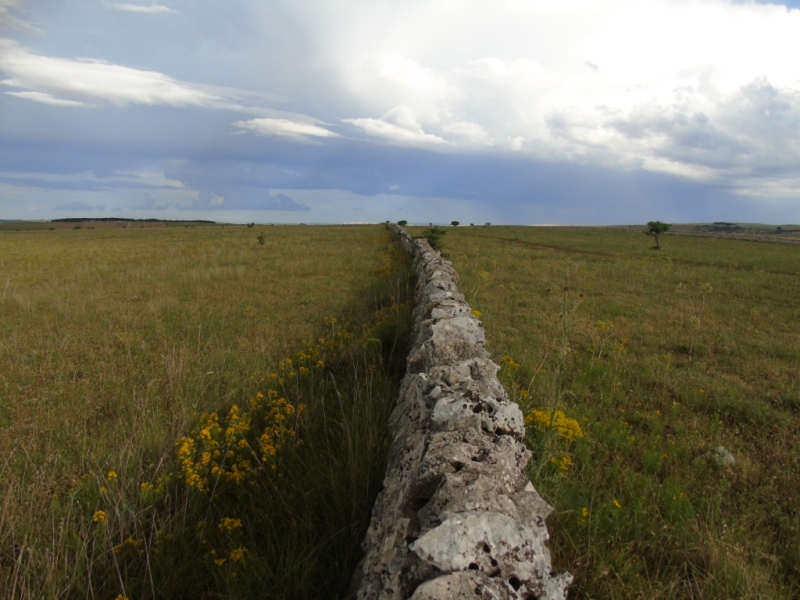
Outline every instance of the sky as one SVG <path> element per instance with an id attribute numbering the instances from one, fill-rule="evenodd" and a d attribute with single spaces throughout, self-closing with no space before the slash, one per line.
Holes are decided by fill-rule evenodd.
<path id="1" fill-rule="evenodd" d="M 0 0 L 0 219 L 46 219 L 74 217 L 197 219 L 244 223 L 340 223 L 408 220 L 412 223 L 579 224 L 634 224 L 657 220 L 674 223 L 729 221 L 786 224 L 800 222 L 800 0 L 778 3 L 735 0 L 133 0 Z"/>

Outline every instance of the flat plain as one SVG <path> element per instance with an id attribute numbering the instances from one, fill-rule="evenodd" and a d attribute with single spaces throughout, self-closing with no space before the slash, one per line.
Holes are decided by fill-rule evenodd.
<path id="1" fill-rule="evenodd" d="M 660 252 L 642 232 L 583 228 L 515 227 L 448 227 L 443 249 L 461 276 L 460 288 L 484 322 L 488 348 L 501 366 L 500 378 L 528 416 L 528 441 L 533 453 L 529 474 L 539 492 L 556 508 L 548 521 L 555 566 L 576 575 L 570 598 L 794 598 L 800 594 L 800 321 L 800 247 L 720 238 L 662 235 Z M 720 447 L 735 460 L 728 465 Z"/>
<path id="2" fill-rule="evenodd" d="M 0 598 L 264 597 L 316 597 L 322 588 L 333 598 L 345 587 L 382 474 L 383 423 L 393 398 L 391 377 L 380 379 L 381 355 L 366 357 L 360 342 L 366 335 L 373 346 L 392 336 L 391 323 L 403 319 L 408 311 L 399 308 L 403 277 L 386 284 L 399 264 L 384 226 L 274 227 L 159 225 L 116 227 L 108 224 L 37 226 L 27 230 L 7 223 L 0 240 Z"/>
<path id="3" fill-rule="evenodd" d="M 110 226 L 38 225 L 30 231 L 5 223 L 0 239 L 0 596 L 10 598 L 296 597 L 343 597 L 382 472 L 383 433 L 407 334 L 409 279 L 395 245 L 381 226 Z M 575 574 L 571 598 L 792 598 L 800 595 L 800 310 L 800 247 L 721 238 L 663 235 L 659 252 L 641 232 L 583 228 L 449 227 L 443 249 L 461 276 L 460 289 L 484 323 L 488 347 L 501 367 L 500 378 L 527 416 L 531 480 L 555 509 L 548 521 L 555 569 Z"/>

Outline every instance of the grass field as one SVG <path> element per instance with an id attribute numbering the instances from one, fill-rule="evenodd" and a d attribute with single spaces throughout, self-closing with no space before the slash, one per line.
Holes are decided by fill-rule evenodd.
<path id="1" fill-rule="evenodd" d="M 393 401 L 408 329 L 409 277 L 405 260 L 382 227 L 108 226 L 22 229 L 18 224 L 3 224 L 0 247 L 0 598 L 340 597 L 344 592 L 383 472 L 384 422 Z M 575 574 L 572 598 L 792 598 L 800 595 L 800 274 L 800 247 L 735 240 L 664 235 L 660 253 L 642 233 L 596 229 L 448 227 L 443 249 L 461 275 L 460 287 L 485 324 L 489 350 L 503 367 L 499 376 L 527 415 L 531 479 L 556 510 L 549 520 L 555 567 Z M 732 452 L 734 464 L 718 466 L 706 456 L 720 445 Z"/>
<path id="2" fill-rule="evenodd" d="M 392 348 L 408 321 L 408 270 L 383 227 L 148 227 L 76 229 L 71 225 L 0 233 L 0 598 L 296 597 L 336 597 L 345 589 L 383 472 L 384 423 L 392 403 L 401 347 Z"/>
<path id="3" fill-rule="evenodd" d="M 485 324 L 488 348 L 503 367 L 499 376 L 527 414 L 528 441 L 534 453 L 529 472 L 539 492 L 557 508 L 548 521 L 555 566 L 576 575 L 570 598 L 797 598 L 800 592 L 800 344 L 800 247 L 700 237 L 662 236 L 663 251 L 651 251 L 652 240 L 641 234 L 594 229 L 448 227 L 443 249 L 461 276 L 460 288 Z M 722 445 L 736 458 L 731 466 L 718 466 L 706 454 Z"/>

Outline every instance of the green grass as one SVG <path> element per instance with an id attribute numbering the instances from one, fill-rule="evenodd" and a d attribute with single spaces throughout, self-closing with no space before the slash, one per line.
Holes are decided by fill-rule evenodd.
<path id="1" fill-rule="evenodd" d="M 575 574 L 571 598 L 794 598 L 800 594 L 800 363 L 800 247 L 721 239 L 664 235 L 660 252 L 651 250 L 652 240 L 639 233 L 573 228 L 458 228 L 449 229 L 442 246 L 461 276 L 460 288 L 485 323 L 488 348 L 504 367 L 499 375 L 525 412 L 556 409 L 575 419 L 585 436 L 567 440 L 552 421 L 528 425 L 528 442 L 534 453 L 529 472 L 537 488 L 557 509 L 549 520 L 555 567 Z M 713 466 L 702 455 L 721 444 L 737 459 L 730 469 Z"/>
<path id="2" fill-rule="evenodd" d="M 205 227 L 8 231 L 0 233 L 0 430 L 0 596 L 6 598 L 223 597 L 338 597 L 346 587 L 383 472 L 384 424 L 393 400 L 408 322 L 408 272 L 382 227 Z M 189 487 L 175 451 L 178 439 L 198 431 L 205 414 L 218 413 L 224 424 L 231 406 L 247 407 L 258 392 L 274 390 L 305 411 L 286 418 L 290 427 L 273 466 L 262 465 L 244 485 L 215 485 L 213 495 Z M 289 378 L 279 387 L 266 376 L 286 373 L 279 363 L 309 346 L 301 341 L 334 336 L 331 317 L 351 333 L 311 376 Z M 239 518 L 247 527 L 225 530 L 225 518 Z M 255 445 L 249 429 L 236 438 Z"/>

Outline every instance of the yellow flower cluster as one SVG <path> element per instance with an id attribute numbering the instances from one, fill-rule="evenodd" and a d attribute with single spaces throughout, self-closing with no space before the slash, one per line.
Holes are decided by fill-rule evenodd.
<path id="1" fill-rule="evenodd" d="M 119 554 L 125 550 L 130 548 L 132 549 L 136 549 L 140 546 L 141 542 L 129 535 L 122 543 L 113 546 L 113 551 L 115 554 Z"/>
<path id="2" fill-rule="evenodd" d="M 572 465 L 572 456 L 566 452 L 561 455 L 556 457 L 549 458 L 550 462 L 556 466 L 562 473 L 566 473 Z"/>
<path id="3" fill-rule="evenodd" d="M 156 496 L 162 496 L 167 489 L 169 483 L 171 483 L 173 478 L 172 474 L 168 474 L 165 476 L 159 476 L 155 483 L 146 481 L 140 483 L 140 490 L 146 494 L 152 494 Z"/>
<path id="4" fill-rule="evenodd" d="M 501 357 L 500 361 L 502 367 L 508 369 L 511 373 L 515 372 L 519 369 L 521 365 L 512 358 L 509 354 L 506 354 Z"/>
<path id="5" fill-rule="evenodd" d="M 229 563 L 231 564 L 243 562 L 248 551 L 246 548 L 240 546 L 230 550 L 227 557 L 219 555 L 216 550 L 212 549 L 209 553 L 209 555 L 214 564 L 219 567 L 223 567 Z"/>
<path id="6" fill-rule="evenodd" d="M 232 518 L 225 517 L 220 520 L 218 527 L 221 531 L 227 533 L 231 533 L 237 530 L 242 528 L 242 523 L 240 519 Z"/>
<path id="7" fill-rule="evenodd" d="M 581 428 L 577 420 L 566 416 L 563 411 L 549 409 L 545 410 L 533 409 L 525 418 L 525 424 L 534 424 L 545 429 L 552 428 L 560 438 L 570 441 L 585 437 L 585 434 Z"/>
<path id="8" fill-rule="evenodd" d="M 265 467 L 274 468 L 274 459 L 281 447 L 294 437 L 295 428 L 290 419 L 297 411 L 294 405 L 281 396 L 274 390 L 270 390 L 266 396 L 260 392 L 250 400 L 248 410 L 234 404 L 222 418 L 215 412 L 202 415 L 199 426 L 189 435 L 178 438 L 177 453 L 183 479 L 189 487 L 201 492 L 208 492 L 211 487 L 224 483 L 239 485 L 249 482 Z M 290 360 L 284 368 L 291 369 Z"/>
<path id="9" fill-rule="evenodd" d="M 324 379 L 320 376 L 330 357 L 339 355 L 353 335 L 344 329 L 338 329 L 336 318 L 328 318 L 325 323 L 333 329 L 328 337 L 303 341 L 301 350 L 295 357 L 282 360 L 275 371 L 253 381 L 266 387 L 265 392 L 257 392 L 244 406 L 234 405 L 225 413 L 208 413 L 201 415 L 199 424 L 190 434 L 179 438 L 176 445 L 181 477 L 189 487 L 204 493 L 221 484 L 243 485 L 253 481 L 260 474 L 275 470 L 280 450 L 300 443 L 297 437 L 297 419 L 303 412 L 306 406 L 300 401 L 314 383 Z M 153 491 L 152 484 L 144 483 L 140 486 L 143 491 Z"/>

